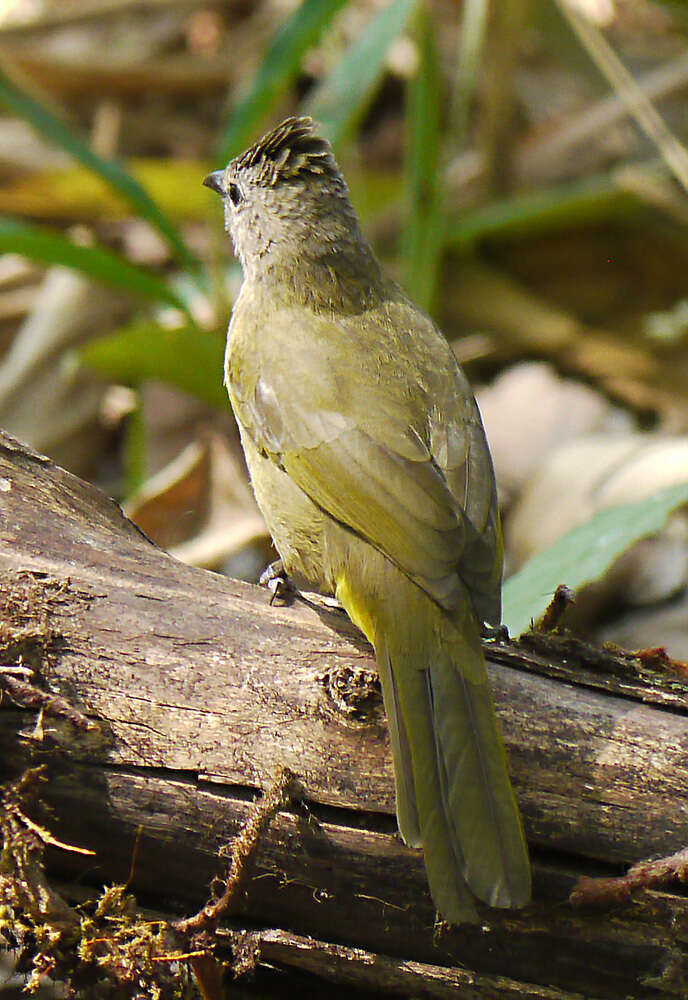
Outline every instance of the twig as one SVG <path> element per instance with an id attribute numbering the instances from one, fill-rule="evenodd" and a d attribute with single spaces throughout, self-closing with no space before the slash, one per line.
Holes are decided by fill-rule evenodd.
<path id="1" fill-rule="evenodd" d="M 27 682 L 18 679 L 11 674 L 25 671 L 24 668 L 18 667 L 3 668 L 0 671 L 0 693 L 3 689 L 19 707 L 30 709 L 43 709 L 49 714 L 65 718 L 82 731 L 89 731 L 96 728 L 95 724 L 61 697 L 42 690 Z"/>
<path id="2" fill-rule="evenodd" d="M 93 850 L 68 844 L 57 839 L 45 828 L 37 824 L 33 821 L 17 807 L 14 814 L 16 819 L 39 838 L 43 844 L 52 846 L 68 852 L 76 853 L 88 856 L 95 856 L 96 852 Z"/>
<path id="3" fill-rule="evenodd" d="M 533 179 L 533 175 L 541 176 L 566 158 L 570 151 L 576 147 L 580 148 L 606 130 L 612 129 L 616 123 L 623 120 L 629 113 L 627 104 L 614 92 L 596 100 L 579 113 L 569 116 L 563 124 L 554 131 L 549 130 L 540 136 L 532 136 L 526 143 L 521 145 L 516 155 L 516 172 L 518 180 Z M 638 77 L 636 83 L 650 101 L 656 102 L 665 98 L 688 84 L 688 52 L 681 52 L 679 56 Z"/>
<path id="4" fill-rule="evenodd" d="M 245 825 L 231 846 L 231 864 L 224 891 L 219 899 L 208 903 L 196 914 L 177 922 L 174 927 L 178 932 L 187 934 L 200 931 L 211 930 L 217 927 L 220 920 L 229 910 L 246 870 L 248 864 L 259 843 L 261 836 L 278 811 L 286 805 L 292 797 L 295 778 L 292 772 L 285 767 L 280 767 L 270 788 L 261 798 L 254 803 Z"/>
<path id="5" fill-rule="evenodd" d="M 295 775 L 285 767 L 281 765 L 269 790 L 253 804 L 250 814 L 240 833 L 231 845 L 231 864 L 224 891 L 219 899 L 208 903 L 194 915 L 172 924 L 174 931 L 185 936 L 186 940 L 202 945 L 207 945 L 209 936 L 206 932 L 215 931 L 222 917 L 228 913 L 251 859 L 265 830 L 276 814 L 292 797 L 295 784 Z M 192 954 L 189 960 L 199 991 L 204 1000 L 224 1000 L 222 967 L 211 953 L 204 946 L 198 954 Z M 257 959 L 256 949 L 252 949 L 248 963 L 239 946 L 239 958 L 234 964 L 235 977 L 255 967 Z M 236 942 L 232 942 L 236 952 Z"/>
<path id="6" fill-rule="evenodd" d="M 133 848 L 131 857 L 130 868 L 127 880 L 123 887 L 125 891 L 129 888 L 134 878 L 137 860 L 144 827 L 140 823 L 137 829 L 135 842 Z"/>
<path id="7" fill-rule="evenodd" d="M 585 876 L 579 878 L 570 896 L 570 902 L 577 906 L 606 906 L 628 902 L 634 893 L 642 889 L 655 888 L 673 880 L 688 881 L 688 847 L 675 854 L 664 858 L 643 861 L 633 865 L 625 875 L 617 878 L 592 878 Z"/>
<path id="8" fill-rule="evenodd" d="M 617 55 L 600 30 L 565 0 L 558 0 L 558 5 L 581 43 L 645 134 L 656 146 L 665 162 L 684 189 L 688 192 L 688 151 L 670 129 L 649 98 Z"/>

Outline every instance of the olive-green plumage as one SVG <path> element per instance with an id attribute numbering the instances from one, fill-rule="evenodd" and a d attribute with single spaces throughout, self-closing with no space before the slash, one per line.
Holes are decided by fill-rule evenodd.
<path id="1" fill-rule="evenodd" d="M 529 861 L 493 708 L 480 641 L 481 622 L 499 622 L 502 554 L 494 475 L 477 405 L 449 346 L 430 319 L 384 276 L 360 230 L 344 182 L 327 143 L 315 134 L 310 119 L 292 117 L 205 181 L 224 196 L 226 223 L 244 271 L 244 282 L 234 308 L 228 336 L 225 376 L 256 496 L 287 572 L 326 593 L 335 594 L 375 647 L 392 741 L 399 828 L 406 843 L 423 847 L 431 895 L 440 914 L 452 923 L 476 919 L 473 896 L 495 906 L 523 906 L 530 897 Z"/>

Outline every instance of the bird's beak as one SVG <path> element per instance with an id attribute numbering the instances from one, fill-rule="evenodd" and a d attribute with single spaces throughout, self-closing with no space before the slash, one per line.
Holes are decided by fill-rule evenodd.
<path id="1" fill-rule="evenodd" d="M 218 170 L 209 174 L 203 181 L 203 185 L 213 190 L 223 196 L 225 195 L 225 191 L 223 183 L 224 170 Z"/>

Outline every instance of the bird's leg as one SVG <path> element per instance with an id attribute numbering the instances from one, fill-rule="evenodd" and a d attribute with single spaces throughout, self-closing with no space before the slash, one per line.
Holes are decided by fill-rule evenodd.
<path id="1" fill-rule="evenodd" d="M 296 587 L 292 584 L 285 570 L 281 559 L 278 559 L 268 565 L 259 578 L 259 584 L 265 587 L 271 591 L 270 606 L 278 598 L 285 601 L 289 600 L 297 591 Z"/>

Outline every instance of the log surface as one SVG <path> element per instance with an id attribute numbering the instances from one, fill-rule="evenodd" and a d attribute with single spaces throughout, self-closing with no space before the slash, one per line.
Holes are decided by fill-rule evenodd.
<path id="1" fill-rule="evenodd" d="M 4 436 L 0 440 L 0 664 L 33 668 L 32 682 L 98 723 L 90 733 L 47 709 L 37 734 L 35 710 L 6 696 L 0 706 L 0 763 L 10 775 L 29 762 L 48 762 L 51 776 L 44 796 L 54 812 L 56 836 L 96 851 L 95 860 L 51 851 L 51 866 L 59 876 L 95 885 L 127 880 L 137 828 L 143 827 L 132 888 L 143 902 L 170 913 L 185 913 L 203 902 L 210 880 L 224 871 L 218 851 L 244 822 L 255 791 L 269 783 L 278 765 L 286 765 L 301 779 L 308 806 L 281 813 L 266 835 L 236 916 L 237 925 L 262 929 L 264 960 L 380 992 L 544 999 L 688 996 L 688 903 L 679 892 L 647 892 L 615 913 L 571 908 L 567 898 L 578 874 L 621 874 L 622 863 L 675 852 L 688 841 L 688 686 L 678 675 L 647 678 L 573 662 L 569 653 L 553 663 L 524 647 L 493 647 L 490 670 L 516 788 L 534 858 L 535 901 L 523 914 L 484 910 L 484 923 L 435 934 L 420 852 L 407 849 L 394 833 L 392 760 L 371 650 L 340 612 L 298 599 L 291 607 L 269 607 L 265 591 L 178 563 L 150 543 L 101 493 Z"/>

